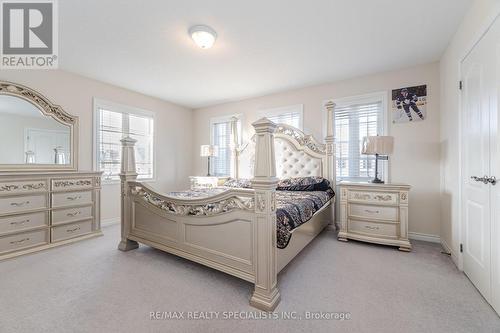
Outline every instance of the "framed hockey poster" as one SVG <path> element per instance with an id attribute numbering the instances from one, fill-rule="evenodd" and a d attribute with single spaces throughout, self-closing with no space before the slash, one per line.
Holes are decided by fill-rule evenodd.
<path id="1" fill-rule="evenodd" d="M 427 106 L 427 85 L 422 85 L 418 86 L 408 87 L 392 90 L 392 119 L 393 123 L 400 123 L 426 120 L 427 112 L 426 108 Z"/>

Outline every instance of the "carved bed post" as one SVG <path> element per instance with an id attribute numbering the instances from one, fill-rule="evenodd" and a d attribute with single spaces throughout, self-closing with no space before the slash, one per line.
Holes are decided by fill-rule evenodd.
<path id="1" fill-rule="evenodd" d="M 232 178 L 237 178 L 239 177 L 238 172 L 238 148 L 239 144 L 238 140 L 239 136 L 238 129 L 237 123 L 238 125 L 238 118 L 234 116 L 231 119 L 231 166 L 230 170 L 231 174 L 230 174 Z"/>
<path id="2" fill-rule="evenodd" d="M 277 263 L 276 214 L 275 193 L 278 182 L 276 175 L 276 169 L 274 145 L 274 133 L 277 125 L 266 118 L 262 118 L 252 124 L 256 132 L 255 162 L 254 177 L 252 180 L 252 186 L 255 190 L 256 236 L 256 240 L 254 253 L 255 263 L 255 289 L 250 301 L 251 305 L 265 311 L 272 311 L 276 307 L 280 300 L 280 294 L 277 285 L 277 278 L 278 270 Z"/>
<path id="3" fill-rule="evenodd" d="M 137 140 L 127 137 L 120 140 L 122 144 L 121 173 L 120 171 L 121 187 L 121 241 L 119 244 L 118 249 L 122 251 L 127 251 L 138 248 L 138 243 L 135 241 L 127 239 L 131 226 L 131 212 L 130 191 L 127 182 L 137 180 L 137 175 L 136 168 L 134 147 Z"/>
<path id="4" fill-rule="evenodd" d="M 336 105 L 333 101 L 328 101 L 325 105 L 326 110 L 327 114 L 327 134 L 325 139 L 326 145 L 326 161 L 327 177 L 330 182 L 332 188 L 336 191 L 336 172 L 335 149 L 335 140 L 334 133 L 335 129 L 334 118 L 334 109 Z M 335 228 L 335 201 L 331 204 L 332 214 L 332 224 Z"/>
<path id="5" fill-rule="evenodd" d="M 331 184 L 334 189 L 336 185 L 336 171 L 335 160 L 334 127 L 334 109 L 336 104 L 329 100 L 325 105 L 326 110 L 327 114 L 327 134 L 325 140 L 326 144 L 327 160 L 326 158 L 327 177 Z"/>

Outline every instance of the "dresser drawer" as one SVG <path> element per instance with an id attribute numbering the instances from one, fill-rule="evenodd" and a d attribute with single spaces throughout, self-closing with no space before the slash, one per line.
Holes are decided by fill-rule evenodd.
<path id="1" fill-rule="evenodd" d="M 369 222 L 354 220 L 350 219 L 348 225 L 348 232 L 354 233 L 365 234 L 379 236 L 383 236 L 393 238 L 398 237 L 398 231 L 399 223 L 379 223 Z"/>
<path id="2" fill-rule="evenodd" d="M 363 202 L 367 203 L 387 205 L 387 204 L 396 205 L 398 204 L 398 193 L 368 191 L 350 190 L 348 193 L 348 201 L 355 202 Z"/>
<path id="3" fill-rule="evenodd" d="M 390 206 L 375 206 L 371 205 L 355 204 L 353 203 L 349 205 L 349 211 L 348 213 L 349 217 L 363 218 L 370 219 L 375 219 L 393 221 L 398 221 L 398 207 Z"/>
<path id="4" fill-rule="evenodd" d="M 52 190 L 55 191 L 60 191 L 81 190 L 90 189 L 94 186 L 92 184 L 93 178 L 89 177 L 89 178 L 66 179 L 53 179 L 52 182 Z"/>
<path id="5" fill-rule="evenodd" d="M 80 192 L 68 192 L 56 193 L 52 194 L 52 207 L 60 207 L 76 205 L 88 204 L 92 204 L 92 191 L 84 191 Z"/>
<path id="6" fill-rule="evenodd" d="M 22 196 L 0 198 L 0 214 L 5 214 L 9 213 L 27 211 L 31 210 L 47 208 L 47 195 L 43 194 L 38 195 Z"/>
<path id="7" fill-rule="evenodd" d="M 21 230 L 34 228 L 44 226 L 48 226 L 47 212 L 37 212 L 39 213 L 25 214 L 19 215 L 0 218 L 0 234 L 2 234 Z"/>
<path id="8" fill-rule="evenodd" d="M 34 192 L 47 191 L 48 189 L 47 185 L 47 181 L 43 179 L 38 180 L 12 181 L 4 182 L 0 182 L 0 194 L 6 194 L 4 195 L 14 194 L 18 194 Z"/>
<path id="9" fill-rule="evenodd" d="M 76 223 L 68 224 L 60 226 L 52 227 L 52 241 L 55 242 L 64 240 L 75 237 L 84 235 L 92 232 L 92 220 L 87 220 L 89 221 L 84 221 Z"/>
<path id="10" fill-rule="evenodd" d="M 83 207 L 65 209 L 52 210 L 52 225 L 81 220 L 92 218 L 92 206 L 85 206 Z"/>
<path id="11" fill-rule="evenodd" d="M 9 236 L 5 236 L 0 238 L 0 253 L 3 253 L 22 249 L 36 246 L 48 244 L 49 242 L 48 229 L 42 230 L 27 232 Z"/>

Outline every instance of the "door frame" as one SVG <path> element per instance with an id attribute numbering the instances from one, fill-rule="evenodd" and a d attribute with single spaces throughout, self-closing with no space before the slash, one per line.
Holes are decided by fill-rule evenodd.
<path id="1" fill-rule="evenodd" d="M 459 135 L 458 146 L 459 172 L 458 189 L 458 236 L 459 244 L 463 244 L 465 235 L 462 208 L 461 208 L 463 197 L 463 151 L 464 147 L 463 142 L 464 124 L 463 119 L 464 115 L 463 90 L 459 90 L 458 97 L 458 103 L 459 117 L 458 121 L 459 125 L 458 137 Z M 463 82 L 463 76 L 462 67 L 463 63 L 476 46 L 487 33 L 496 21 L 497 19 L 500 20 L 500 6 L 498 6 L 486 18 L 462 54 L 458 63 L 459 80 Z M 455 263 L 460 271 L 464 271 L 463 260 L 463 254 L 458 247 L 456 254 L 456 259 Z M 453 258 L 453 238 L 451 241 L 452 260 Z M 453 232 L 453 222 L 452 224 L 452 234 Z"/>

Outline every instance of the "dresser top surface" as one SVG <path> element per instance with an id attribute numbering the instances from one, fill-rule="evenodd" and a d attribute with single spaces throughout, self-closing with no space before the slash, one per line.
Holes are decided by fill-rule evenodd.
<path id="1" fill-rule="evenodd" d="M 381 190 L 392 188 L 408 189 L 411 188 L 411 185 L 402 183 L 383 183 L 383 184 L 367 182 L 360 182 L 346 181 L 342 181 L 338 183 L 340 186 L 359 187 L 364 187 L 372 189 L 376 189 L 378 188 Z"/>
<path id="2" fill-rule="evenodd" d="M 23 171 L 15 171 L 11 172 L 0 172 L 0 178 L 25 177 L 58 177 L 79 176 L 101 176 L 103 172 L 99 171 Z"/>

